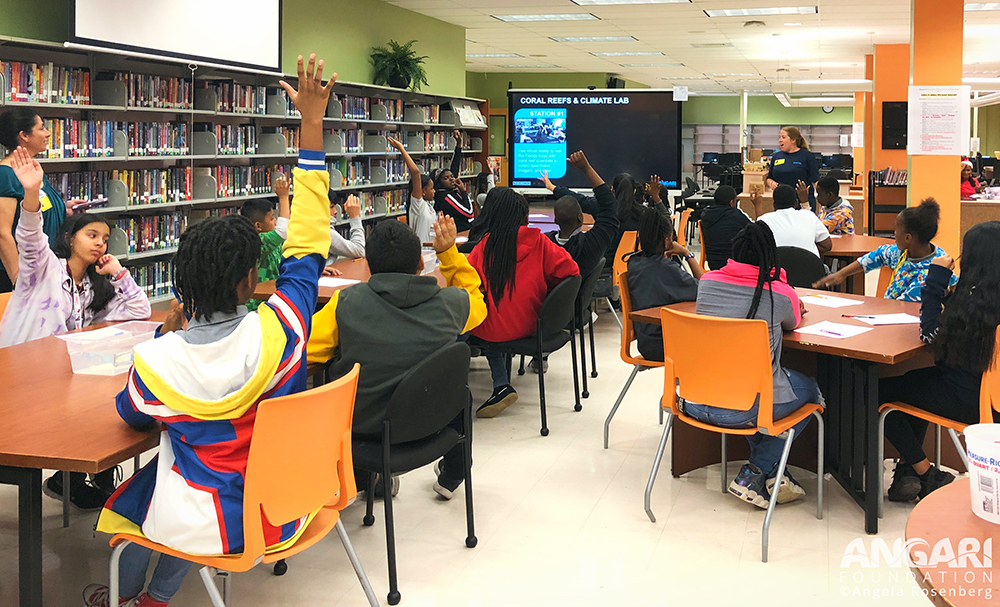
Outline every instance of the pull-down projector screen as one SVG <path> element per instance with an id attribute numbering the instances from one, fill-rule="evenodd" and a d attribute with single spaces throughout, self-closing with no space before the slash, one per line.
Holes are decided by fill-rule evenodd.
<path id="1" fill-rule="evenodd" d="M 202 60 L 281 71 L 281 0 L 75 0 L 74 37 L 75 42 L 196 60 Z"/>

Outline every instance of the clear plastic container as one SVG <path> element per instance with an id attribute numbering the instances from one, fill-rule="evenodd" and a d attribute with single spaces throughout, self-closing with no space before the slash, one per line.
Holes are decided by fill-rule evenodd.
<path id="1" fill-rule="evenodd" d="M 424 268 L 421 274 L 426 275 L 433 273 L 439 265 L 439 261 L 436 252 L 433 247 L 422 247 L 422 256 L 424 263 Z"/>
<path id="2" fill-rule="evenodd" d="M 64 334 L 57 336 L 66 342 L 71 361 L 73 372 L 77 374 L 104 375 L 110 376 L 127 372 L 133 361 L 133 349 L 135 345 L 153 339 L 156 329 L 161 323 L 148 321 L 130 321 L 95 330 Z"/>

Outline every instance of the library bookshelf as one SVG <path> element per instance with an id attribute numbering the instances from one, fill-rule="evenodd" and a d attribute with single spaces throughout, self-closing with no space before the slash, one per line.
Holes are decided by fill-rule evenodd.
<path id="1" fill-rule="evenodd" d="M 271 182 L 276 170 L 290 175 L 297 158 L 300 118 L 278 83 L 280 77 L 127 57 L 116 54 L 68 49 L 56 43 L 0 37 L 0 107 L 25 106 L 37 111 L 53 134 L 48 151 L 38 158 L 55 187 L 65 199 L 81 199 L 91 204 L 87 212 L 105 216 L 111 228 L 109 252 L 121 258 L 154 303 L 170 300 L 171 259 L 180 235 L 188 225 L 208 217 L 236 213 L 246 199 L 272 198 Z M 387 145 L 387 137 L 399 137 L 423 172 L 450 165 L 456 142 L 452 130 L 462 131 L 461 178 L 472 178 L 487 165 L 488 101 L 415 92 L 359 83 L 337 82 L 324 119 L 324 143 L 332 202 L 341 202 L 351 193 L 362 201 L 362 220 L 367 230 L 377 221 L 405 216 L 409 197 L 409 177 L 400 155 Z M 338 230 L 350 229 L 338 206 Z M 296 76 L 287 74 L 282 78 L 294 85 Z"/>

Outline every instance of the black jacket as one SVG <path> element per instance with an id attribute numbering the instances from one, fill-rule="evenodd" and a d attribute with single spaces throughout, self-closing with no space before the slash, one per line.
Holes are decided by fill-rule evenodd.
<path id="1" fill-rule="evenodd" d="M 948 297 L 948 290 L 952 271 L 944 267 L 931 264 L 921 293 L 920 330 L 920 337 L 923 342 L 931 344 L 936 340 L 940 325 L 941 314 Z M 934 362 L 941 371 L 943 380 L 953 391 L 960 403 L 970 407 L 978 407 L 982 378 L 982 374 L 950 365 L 939 358 Z"/>
<path id="2" fill-rule="evenodd" d="M 629 256 L 627 264 L 629 290 L 633 309 L 637 310 L 660 306 L 665 306 L 684 301 L 697 301 L 698 280 L 684 270 L 676 260 L 662 255 L 647 257 L 640 254 Z M 641 323 L 635 322 L 634 326 L 639 354 L 648 360 L 662 361 L 664 357 L 662 327 L 658 324 Z"/>
<path id="3" fill-rule="evenodd" d="M 558 187 L 554 190 L 557 198 L 569 194 L 577 198 L 583 211 L 594 216 L 595 222 L 589 231 L 576 233 L 562 246 L 577 263 L 582 276 L 587 276 L 605 255 L 608 247 L 617 234 L 619 225 L 616 208 L 616 200 L 607 184 L 602 184 L 594 189 L 595 198 L 574 194 L 566 188 Z M 550 239 L 558 244 L 558 230 L 546 234 Z"/>
<path id="4" fill-rule="evenodd" d="M 474 206 L 466 191 L 457 188 L 436 190 L 435 195 L 434 210 L 453 217 L 456 223 L 456 228 L 459 232 L 469 230 L 474 217 Z M 455 149 L 449 171 L 457 178 L 460 176 L 462 146 L 458 144 Z"/>
<path id="5" fill-rule="evenodd" d="M 726 205 L 719 205 L 713 204 L 703 210 L 700 221 L 707 262 L 711 270 L 717 270 L 725 266 L 733 251 L 733 238 L 742 228 L 751 223 L 750 219 L 740 210 Z"/>

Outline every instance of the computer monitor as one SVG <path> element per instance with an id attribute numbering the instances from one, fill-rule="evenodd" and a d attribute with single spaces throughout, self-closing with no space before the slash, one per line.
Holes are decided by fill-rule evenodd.
<path id="1" fill-rule="evenodd" d="M 773 156 L 775 152 L 775 149 L 763 149 L 762 151 L 762 155 L 768 157 Z"/>
<path id="2" fill-rule="evenodd" d="M 719 160 L 719 153 L 715 152 L 704 152 L 702 155 L 702 163 L 717 163 Z"/>
<path id="3" fill-rule="evenodd" d="M 853 171 L 853 156 L 849 154 L 839 154 L 839 164 L 842 169 L 849 171 Z"/>
<path id="4" fill-rule="evenodd" d="M 835 169 L 836 168 L 841 168 L 840 158 L 839 155 L 824 155 L 822 158 L 822 166 L 825 168 Z"/>
<path id="5" fill-rule="evenodd" d="M 719 164 L 728 166 L 735 165 L 740 163 L 740 153 L 724 153 L 719 155 Z"/>

